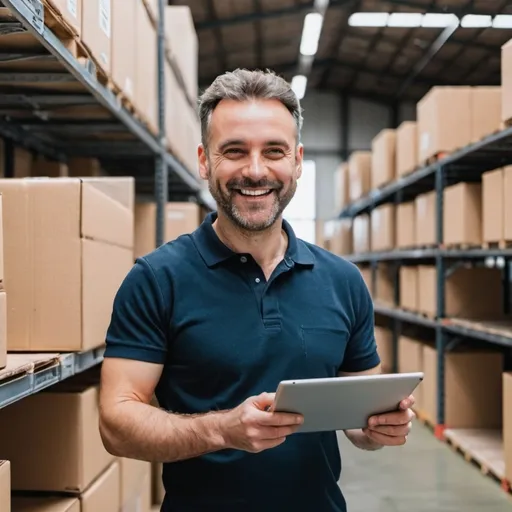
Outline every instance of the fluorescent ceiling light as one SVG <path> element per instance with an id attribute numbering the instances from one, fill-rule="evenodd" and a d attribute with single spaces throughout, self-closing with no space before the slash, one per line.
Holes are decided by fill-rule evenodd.
<path id="1" fill-rule="evenodd" d="M 387 25 L 390 27 L 420 27 L 422 23 L 423 14 L 419 13 L 393 13 L 389 15 Z"/>
<path id="2" fill-rule="evenodd" d="M 318 11 L 323 11 L 328 7 L 330 0 L 315 0 L 314 5 L 314 9 Z"/>
<path id="3" fill-rule="evenodd" d="M 496 15 L 494 19 L 492 24 L 493 28 L 497 28 L 510 29 L 512 28 L 512 15 Z"/>
<path id="4" fill-rule="evenodd" d="M 350 26 L 369 27 L 385 27 L 388 21 L 389 13 L 377 12 L 358 12 L 360 13 L 355 13 L 350 16 L 348 22 Z"/>
<path id="5" fill-rule="evenodd" d="M 300 54 L 308 56 L 314 55 L 317 51 L 323 20 L 323 16 L 319 13 L 308 13 L 305 17 L 300 47 Z"/>
<path id="6" fill-rule="evenodd" d="M 428 13 L 423 16 L 421 26 L 427 28 L 445 28 L 454 24 L 458 24 L 460 19 L 454 14 Z"/>
<path id="7" fill-rule="evenodd" d="M 471 15 L 466 15 L 462 18 L 461 23 L 462 28 L 484 28 L 492 26 L 492 17 L 489 15 L 473 15 L 469 14 Z"/>
<path id="8" fill-rule="evenodd" d="M 307 77 L 303 75 L 297 75 L 292 78 L 291 87 L 294 93 L 295 93 L 299 100 L 300 100 L 304 97 L 306 89 L 307 83 Z"/>

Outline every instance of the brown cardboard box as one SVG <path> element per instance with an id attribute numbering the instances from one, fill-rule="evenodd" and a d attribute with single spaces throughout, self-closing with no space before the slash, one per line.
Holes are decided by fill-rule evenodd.
<path id="1" fill-rule="evenodd" d="M 0 291 L 0 369 L 4 368 L 7 363 L 7 300 L 5 291 Z"/>
<path id="2" fill-rule="evenodd" d="M 99 65 L 105 73 L 110 74 L 112 65 L 111 60 L 111 38 L 112 28 L 111 5 L 111 0 L 84 0 L 82 3 L 82 41 L 89 49 Z"/>
<path id="3" fill-rule="evenodd" d="M 371 170 L 372 154 L 368 151 L 356 151 L 351 154 L 348 164 L 349 172 L 349 195 L 350 201 L 356 201 L 370 192 L 371 188 Z"/>
<path id="4" fill-rule="evenodd" d="M 445 86 L 435 86 L 423 97 L 417 105 L 418 133 L 418 164 L 422 165 L 431 157 L 443 152 L 451 152 L 465 146 L 471 142 L 471 102 L 472 94 L 471 87 L 461 86 L 457 87 Z"/>
<path id="5" fill-rule="evenodd" d="M 195 101 L 198 95 L 198 39 L 190 7 L 184 6 L 168 5 L 165 9 L 165 34 L 169 49 L 171 54 L 175 59 L 185 83 L 187 93 L 191 100 Z"/>
<path id="6" fill-rule="evenodd" d="M 482 241 L 482 187 L 480 183 L 461 183 L 448 187 L 444 190 L 443 231 L 445 245 L 481 245 Z"/>
<path id="7" fill-rule="evenodd" d="M 385 204 L 372 210 L 371 215 L 371 245 L 372 251 L 386 251 L 395 248 L 395 208 L 393 204 Z"/>
<path id="8" fill-rule="evenodd" d="M 512 241 L 512 201 L 509 199 L 504 201 L 504 237 L 505 241 Z M 512 166 L 504 167 L 504 184 L 503 189 L 505 198 L 512 198 Z"/>
<path id="9" fill-rule="evenodd" d="M 184 234 L 190 234 L 199 227 L 199 207 L 196 203 L 188 202 L 171 202 L 167 204 L 166 215 L 165 241 L 172 241 Z M 156 248 L 156 203 L 137 203 L 135 209 L 135 258 L 148 254 Z"/>
<path id="10" fill-rule="evenodd" d="M 11 488 L 10 465 L 9 461 L 0 461 L 0 510 L 8 512 L 11 510 Z"/>
<path id="11" fill-rule="evenodd" d="M 73 497 L 65 497 L 47 496 L 43 497 L 21 496 L 13 496 L 12 501 L 12 512 L 81 512 L 80 499 Z"/>
<path id="12" fill-rule="evenodd" d="M 382 304 L 393 307 L 395 302 L 394 297 L 394 270 L 392 265 L 384 263 L 379 263 L 376 269 L 375 296 L 375 300 Z"/>
<path id="13" fill-rule="evenodd" d="M 82 24 L 82 0 L 48 0 L 53 9 L 57 11 L 68 25 L 72 28 L 76 35 L 81 36 Z"/>
<path id="14" fill-rule="evenodd" d="M 14 147 L 14 159 L 13 178 L 21 178 L 30 177 L 32 173 L 33 156 L 31 152 L 21 147 Z"/>
<path id="15" fill-rule="evenodd" d="M 81 512 L 119 511 L 121 506 L 119 488 L 120 490 L 120 470 L 118 462 L 113 462 L 83 493 L 81 497 Z M 140 512 L 145 512 L 142 508 Z"/>
<path id="16" fill-rule="evenodd" d="M 68 169 L 65 163 L 52 160 L 48 160 L 42 157 L 34 159 L 32 166 L 32 170 L 31 175 L 34 177 L 68 177 Z"/>
<path id="17" fill-rule="evenodd" d="M 398 204 L 396 210 L 396 246 L 400 249 L 414 247 L 416 241 L 415 238 L 415 202 L 413 201 Z"/>
<path id="18" fill-rule="evenodd" d="M 423 372 L 423 345 L 421 341 L 410 338 L 406 336 L 400 336 L 398 343 L 398 371 L 401 373 Z M 415 399 L 416 409 L 421 410 L 422 408 L 422 383 L 415 389 L 413 394 Z"/>
<path id="19" fill-rule="evenodd" d="M 158 505 L 162 503 L 165 497 L 165 489 L 163 485 L 162 476 L 163 465 L 160 463 L 156 463 L 152 465 L 152 503 Z"/>
<path id="20" fill-rule="evenodd" d="M 512 482 L 512 373 L 504 373 L 502 378 L 503 386 L 503 405 L 502 403 L 503 411 L 503 439 L 504 447 L 505 469 L 505 478 L 510 482 Z"/>
<path id="21" fill-rule="evenodd" d="M 332 253 L 342 256 L 345 255 L 352 254 L 352 244 L 353 240 L 352 225 L 352 219 L 339 219 L 333 222 L 333 230 L 330 247 Z"/>
<path id="22" fill-rule="evenodd" d="M 447 277 L 445 284 L 445 316 L 477 320 L 494 319 L 499 317 L 502 310 L 501 277 L 500 269 L 476 267 L 478 268 L 459 268 Z M 418 287 L 421 292 L 419 296 L 419 311 L 431 317 L 437 316 L 437 292 L 436 268 L 432 266 L 423 266 L 419 267 Z"/>
<path id="23" fill-rule="evenodd" d="M 46 391 L 27 397 L 0 411 L 0 452 L 12 462 L 12 490 L 28 491 L 83 492 L 115 459 L 103 447 L 98 427 L 99 415 L 98 405 L 99 391 L 97 386 L 89 386 L 81 383 L 79 378 L 72 378 L 69 382 L 64 381 Z M 116 496 L 119 501 L 119 487 L 116 487 Z M 99 510 L 115 510 L 97 508 L 95 512 Z"/>
<path id="24" fill-rule="evenodd" d="M 120 492 L 120 501 L 123 512 L 149 512 L 151 505 L 151 463 L 132 459 L 119 458 L 121 479 Z"/>
<path id="25" fill-rule="evenodd" d="M 371 188 L 378 188 L 394 180 L 396 176 L 396 131 L 392 129 L 383 129 L 372 141 L 371 176 Z"/>
<path id="26" fill-rule="evenodd" d="M 436 244 L 436 192 L 434 191 L 417 196 L 415 200 L 415 245 L 420 246 L 428 246 Z"/>
<path id="27" fill-rule="evenodd" d="M 504 180 L 504 171 L 502 168 L 487 172 L 482 175 L 482 214 L 483 218 L 482 229 L 482 237 L 484 242 L 492 243 L 504 240 L 504 223 L 505 219 L 504 212 L 505 205 Z"/>
<path id="28" fill-rule="evenodd" d="M 374 330 L 378 353 L 381 360 L 381 367 L 382 373 L 391 373 L 393 368 L 393 348 L 392 333 L 389 329 L 379 326 L 375 326 Z"/>
<path id="29" fill-rule="evenodd" d="M 501 80 L 502 88 L 501 86 L 502 96 L 502 111 L 501 116 L 504 123 L 508 122 L 512 117 L 512 39 L 502 46 L 501 57 Z"/>
<path id="30" fill-rule="evenodd" d="M 180 87 L 171 67 L 166 62 L 165 69 L 165 79 L 166 97 L 176 99 L 173 101 L 165 101 L 166 130 L 167 142 L 172 153 L 183 163 L 187 159 L 186 140 L 186 134 L 183 128 L 185 121 L 186 114 L 185 109 L 186 108 L 184 92 Z"/>
<path id="31" fill-rule="evenodd" d="M 414 266 L 402 265 L 399 270 L 400 301 L 399 302 L 401 308 L 414 312 L 418 311 L 418 298 L 419 294 L 418 279 L 418 267 Z"/>
<path id="32" fill-rule="evenodd" d="M 138 109 L 152 130 L 156 132 L 158 127 L 157 108 L 157 76 L 158 72 L 157 63 L 157 35 L 143 2 L 139 1 L 136 8 L 136 30 L 135 34 L 136 40 L 135 63 L 135 94 L 134 99 L 136 108 Z"/>
<path id="33" fill-rule="evenodd" d="M 3 223 L 4 225 L 3 216 L 3 204 L 2 195 L 0 192 L 0 290 L 3 290 L 4 286 L 4 250 Z"/>
<path id="34" fill-rule="evenodd" d="M 359 265 L 358 267 L 369 292 L 373 296 L 372 271 L 370 266 L 363 265 Z"/>
<path id="35" fill-rule="evenodd" d="M 449 428 L 502 428 L 502 375 L 503 355 L 498 352 L 472 351 L 455 351 L 445 353 L 445 425 Z M 422 396 L 423 406 L 422 411 L 432 423 L 437 424 L 437 352 L 435 348 L 423 345 L 423 362 L 424 380 L 422 384 Z"/>
<path id="36" fill-rule="evenodd" d="M 480 86 L 472 88 L 471 114 L 472 116 L 471 131 L 471 142 L 476 142 L 492 134 L 500 129 L 501 115 L 501 86 Z"/>
<path id="37" fill-rule="evenodd" d="M 371 249 L 370 243 L 371 239 L 370 232 L 370 218 L 368 214 L 362 214 L 354 217 L 352 226 L 353 238 L 353 253 L 360 253 L 369 252 Z"/>
<path id="38" fill-rule="evenodd" d="M 0 179 L 0 191 L 3 196 L 4 237 L 10 240 L 5 246 L 5 288 L 10 290 L 8 302 L 7 326 L 8 351 L 71 351 L 88 349 L 103 345 L 110 318 L 113 299 L 121 283 L 133 264 L 133 212 L 104 192 L 101 182 L 95 179 L 60 178 L 56 179 Z M 123 178 L 118 186 L 122 185 L 133 193 L 133 179 Z M 103 187 L 114 187 L 115 179 L 110 177 Z"/>
<path id="39" fill-rule="evenodd" d="M 99 160 L 95 158 L 91 158 L 73 157 L 68 160 L 68 177 L 101 177 L 101 168 Z"/>
<path id="40" fill-rule="evenodd" d="M 123 92 L 128 99 L 133 103 L 135 96 L 135 69 L 136 39 L 134 36 L 136 28 L 136 12 L 137 0 L 112 0 L 112 33 L 111 46 L 112 68 L 112 80 Z"/>
<path id="41" fill-rule="evenodd" d="M 335 173 L 335 182 L 334 186 L 335 198 L 335 210 L 340 211 L 344 208 L 350 203 L 349 190 L 349 177 L 348 164 L 345 162 L 340 164 Z"/>
<path id="42" fill-rule="evenodd" d="M 396 135 L 396 176 L 399 177 L 409 173 L 417 167 L 418 163 L 418 144 L 417 123 L 413 121 L 405 121 L 398 127 Z"/>

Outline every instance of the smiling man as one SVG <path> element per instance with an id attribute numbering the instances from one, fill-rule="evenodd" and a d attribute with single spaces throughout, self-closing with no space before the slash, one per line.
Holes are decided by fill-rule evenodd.
<path id="1" fill-rule="evenodd" d="M 282 214 L 293 197 L 302 171 L 303 148 L 299 140 L 302 120 L 300 103 L 287 82 L 271 73 L 238 70 L 221 76 L 203 93 L 200 105 L 202 141 L 198 151 L 200 171 L 219 207 L 194 233 L 178 238 L 138 260 L 123 283 L 115 300 L 102 371 L 100 429 L 106 448 L 114 455 L 164 463 L 163 481 L 167 493 L 161 509 L 166 512 L 308 511 L 345 512 L 346 504 L 338 482 L 342 468 L 335 432 L 293 435 L 302 419 L 295 415 L 268 411 L 280 380 L 327 377 L 380 372 L 374 336 L 372 301 L 359 271 L 353 264 L 297 238 Z M 369 420 L 368 429 L 344 432 L 359 449 L 371 450 L 404 444 L 410 429 L 412 397 L 402 402 L 400 411 Z M 155 390 L 161 409 L 150 406 Z"/>

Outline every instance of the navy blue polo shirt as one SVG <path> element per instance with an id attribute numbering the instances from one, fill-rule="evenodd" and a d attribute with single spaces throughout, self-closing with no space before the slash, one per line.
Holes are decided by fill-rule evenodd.
<path id="1" fill-rule="evenodd" d="M 250 254 L 235 254 L 219 240 L 212 226 L 217 215 L 211 213 L 194 233 L 179 238 L 138 259 L 116 294 L 105 357 L 129 358 L 165 365 L 155 394 L 162 408 L 177 413 L 191 414 L 234 408 L 247 398 L 265 392 L 275 392 L 280 380 L 336 376 L 341 371 L 360 372 L 380 364 L 374 337 L 373 308 L 369 293 L 357 267 L 335 255 L 298 239 L 287 221 L 282 222 L 289 241 L 285 257 L 268 281 Z M 163 479 L 167 495 L 162 510 L 185 512 L 286 511 L 342 512 L 346 510 L 345 500 L 337 483 L 341 473 L 341 461 L 335 432 L 291 435 L 281 446 L 255 454 L 228 449 L 179 462 L 164 464 Z"/>

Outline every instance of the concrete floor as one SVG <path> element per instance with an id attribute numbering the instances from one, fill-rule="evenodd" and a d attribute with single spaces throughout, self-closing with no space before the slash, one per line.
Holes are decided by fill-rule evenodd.
<path id="1" fill-rule="evenodd" d="M 343 469 L 340 484 L 347 500 L 349 512 L 512 512 L 512 496 L 507 496 L 493 479 L 482 475 L 479 470 L 434 437 L 430 430 L 416 421 L 406 446 L 402 447 L 384 449 L 378 452 L 364 452 L 355 448 L 348 442 L 343 434 L 339 436 L 342 455 Z"/>

